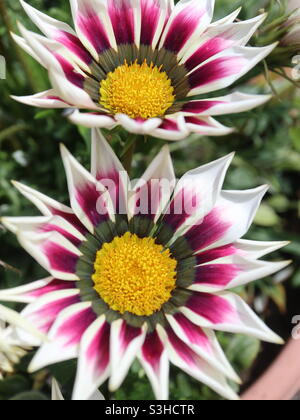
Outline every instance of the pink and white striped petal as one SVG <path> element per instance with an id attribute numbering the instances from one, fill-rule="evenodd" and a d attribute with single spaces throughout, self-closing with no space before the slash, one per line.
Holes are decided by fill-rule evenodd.
<path id="1" fill-rule="evenodd" d="M 42 66 L 45 67 L 45 65 L 43 61 L 40 58 L 33 50 L 29 45 L 27 41 L 22 37 L 14 33 L 11 33 L 11 35 L 13 39 L 21 49 L 22 49 L 28 54 Z"/>
<path id="2" fill-rule="evenodd" d="M 224 136 L 234 132 L 235 129 L 227 127 L 217 121 L 211 117 L 185 116 L 186 127 L 192 132 L 197 133 L 203 136 Z"/>
<path id="3" fill-rule="evenodd" d="M 111 324 L 110 344 L 110 368 L 111 370 L 109 384 L 109 388 L 112 393 L 120 387 L 126 376 L 130 367 L 140 350 L 145 339 L 146 331 L 146 327 L 138 328 L 133 327 L 127 324 L 124 320 L 120 319 Z"/>
<path id="4" fill-rule="evenodd" d="M 107 0 L 109 17 L 112 25 L 117 45 L 128 44 L 134 44 L 138 47 L 140 46 L 141 28 L 141 11 L 140 0 Z"/>
<path id="5" fill-rule="evenodd" d="M 191 96 L 203 94 L 225 88 L 232 84 L 244 75 L 267 56 L 275 48 L 277 44 L 273 44 L 269 46 L 260 48 L 246 47 L 234 47 L 212 57 L 192 71 L 189 75 L 189 81 L 191 89 L 187 96 Z"/>
<path id="6" fill-rule="evenodd" d="M 173 141 L 177 141 L 182 140 L 187 137 L 190 133 L 186 125 L 185 121 L 184 116 L 179 113 L 179 114 L 167 116 L 165 117 L 160 125 L 150 133 L 152 137 L 160 138 L 166 140 Z"/>
<path id="7" fill-rule="evenodd" d="M 44 67 L 48 70 L 49 78 L 52 84 L 53 88 L 57 93 L 59 97 L 63 99 L 67 103 L 72 104 L 76 104 L 76 106 L 85 109 L 96 110 L 100 109 L 92 100 L 83 88 L 86 75 L 71 59 L 72 58 L 64 56 L 65 49 L 61 44 L 57 42 L 26 30 L 26 29 L 19 24 L 21 33 L 28 44 L 35 54 L 39 55 L 40 59 L 43 63 Z"/>
<path id="8" fill-rule="evenodd" d="M 59 314 L 48 335 L 49 342 L 42 345 L 34 357 L 28 369 L 32 373 L 50 365 L 78 357 L 81 338 L 89 327 L 95 320 L 96 316 L 91 308 L 91 303 L 86 302 L 82 303 L 78 303 L 68 307 Z"/>
<path id="9" fill-rule="evenodd" d="M 83 45 L 78 38 L 75 31 L 67 24 L 57 20 L 43 13 L 26 3 L 22 0 L 20 1 L 25 11 L 31 19 L 37 26 L 47 37 L 56 41 L 62 45 L 66 48 L 66 54 L 68 54 L 84 68 L 89 71 L 88 65 L 93 61 L 91 56 Z"/>
<path id="10" fill-rule="evenodd" d="M 218 341 L 214 332 L 208 329 L 203 329 L 190 321 L 182 314 L 178 313 L 174 315 L 166 315 L 167 318 L 175 334 L 190 348 L 214 368 L 227 377 L 235 382 L 240 383 L 240 380 L 234 371 L 220 346 Z"/>
<path id="11" fill-rule="evenodd" d="M 110 372 L 110 351 L 109 347 L 110 339 L 110 326 L 106 321 L 104 315 L 95 320 L 94 322 L 86 331 L 82 338 L 79 351 L 79 358 L 76 378 L 72 400 L 87 400 L 109 376 Z"/>
<path id="12" fill-rule="evenodd" d="M 53 108 L 60 109 L 71 108 L 71 105 L 63 101 L 53 89 L 33 95 L 19 97 L 12 95 L 11 98 L 21 103 L 32 106 L 42 108 L 52 109 Z"/>
<path id="13" fill-rule="evenodd" d="M 155 49 L 158 43 L 161 36 L 163 30 L 170 16 L 171 12 L 171 4 L 170 0 L 141 0 L 141 36 L 140 41 L 141 45 L 148 45 Z"/>
<path id="14" fill-rule="evenodd" d="M 79 291 L 75 289 L 69 289 L 64 289 L 48 293 L 37 298 L 31 303 L 22 311 L 21 315 L 39 330 L 42 334 L 48 334 L 58 315 L 64 310 L 70 306 L 76 304 L 80 301 Z M 17 329 L 16 332 L 17 337 L 24 343 L 29 346 L 39 346 L 41 342 L 35 339 L 30 335 L 26 333 L 21 329 Z"/>
<path id="15" fill-rule="evenodd" d="M 213 16 L 214 6 L 215 0 L 204 0 L 200 2 L 197 0 L 181 0 L 175 7 L 172 12 L 160 41 L 160 48 L 165 48 L 171 51 L 181 57 L 186 49 L 192 43 L 201 36 L 204 31 L 209 25 Z"/>
<path id="16" fill-rule="evenodd" d="M 213 262 L 214 263 L 223 263 L 232 264 L 234 256 L 239 256 L 247 259 L 256 260 L 289 244 L 289 242 L 266 242 L 243 240 L 239 240 L 234 243 L 211 249 L 204 251 L 202 251 L 195 255 L 196 261 L 197 259 L 196 265 L 200 265 Z"/>
<path id="17" fill-rule="evenodd" d="M 82 233 L 86 233 L 86 230 L 74 213 L 72 209 L 33 189 L 25 185 L 15 181 L 13 181 L 13 185 L 17 188 L 19 192 L 34 204 L 40 211 L 44 216 L 50 216 L 54 215 L 60 216 L 66 220 L 73 225 L 76 229 Z"/>
<path id="18" fill-rule="evenodd" d="M 214 207 L 219 197 L 224 181 L 227 170 L 234 156 L 233 153 L 229 155 L 193 170 L 187 172 L 179 181 L 175 189 L 174 198 L 165 213 L 164 222 L 171 226 L 176 232 L 175 238 L 190 226 L 193 226 L 203 219 Z"/>
<path id="19" fill-rule="evenodd" d="M 176 179 L 169 149 L 167 146 L 164 146 L 161 151 L 152 162 L 146 171 L 134 187 L 134 194 L 130 200 L 130 217 L 134 215 L 143 215 L 154 219 L 154 223 L 158 220 L 162 212 L 170 200 L 176 184 Z"/>
<path id="20" fill-rule="evenodd" d="M 26 303 L 32 303 L 36 301 L 36 299 L 41 297 L 49 293 L 57 291 L 71 289 L 75 289 L 75 283 L 70 282 L 56 279 L 52 277 L 48 277 L 16 288 L 6 289 L 0 290 L 0 301 Z"/>
<path id="21" fill-rule="evenodd" d="M 260 106 L 264 104 L 271 99 L 271 95 L 254 95 L 235 92 L 235 93 L 222 97 L 215 98 L 202 100 L 190 101 L 185 104 L 182 109 L 182 113 L 186 116 L 192 116 L 196 115 L 207 116 L 217 116 L 227 114 L 239 113 L 247 111 Z"/>
<path id="22" fill-rule="evenodd" d="M 108 11 L 108 0 L 70 0 L 73 18 L 77 34 L 83 44 L 94 58 L 97 62 L 99 58 L 99 54 L 110 48 L 117 49 L 116 41 L 114 35 L 113 30 Z"/>
<path id="23" fill-rule="evenodd" d="M 275 242 L 275 241 L 270 242 L 246 240 L 240 239 L 234 243 L 234 246 L 237 250 L 239 254 L 247 258 L 257 259 L 262 257 L 268 254 L 276 251 L 288 245 L 291 242 L 285 241 L 279 241 Z"/>
<path id="24" fill-rule="evenodd" d="M 236 20 L 242 9 L 242 7 L 240 7 L 230 14 L 212 23 L 211 23 L 210 27 L 224 25 L 232 23 Z"/>
<path id="25" fill-rule="evenodd" d="M 156 330 L 147 334 L 139 355 L 138 358 L 146 373 L 152 386 L 155 397 L 158 400 L 167 400 L 169 393 L 169 361 L 167 351 L 164 344 L 158 334 Z"/>
<path id="26" fill-rule="evenodd" d="M 79 246 L 82 242 L 86 240 L 84 236 L 71 224 L 61 216 L 51 216 L 49 217 L 18 217 L 12 218 L 6 217 L 2 218 L 2 222 L 5 227 L 15 234 L 22 233 L 22 234 L 33 235 L 42 233 L 53 232 L 58 232 L 76 246 Z"/>
<path id="27" fill-rule="evenodd" d="M 118 125 L 119 125 L 113 117 L 106 114 L 97 113 L 81 112 L 79 110 L 75 110 L 69 115 L 68 120 L 75 124 L 80 125 L 89 128 L 101 128 L 112 129 Z"/>
<path id="28" fill-rule="evenodd" d="M 148 135 L 152 135 L 153 130 L 157 129 L 160 125 L 162 121 L 160 118 L 153 118 L 146 120 L 138 119 L 134 119 L 124 114 L 116 114 L 115 117 L 116 121 L 121 125 L 128 131 L 135 134 Z"/>
<path id="29" fill-rule="evenodd" d="M 283 344 L 282 339 L 265 325 L 245 302 L 236 294 L 229 292 L 221 292 L 216 294 L 200 293 L 195 292 L 190 299 L 186 302 L 185 306 L 180 308 L 181 312 L 193 323 L 201 327 L 221 331 L 244 334 L 252 336 L 264 341 L 279 344 Z"/>
<path id="30" fill-rule="evenodd" d="M 263 186 L 255 189 L 242 191 L 222 191 L 213 208 L 203 219 L 197 219 L 201 222 L 193 226 L 185 233 L 185 237 L 192 248 L 196 252 L 207 249 L 211 249 L 230 244 L 238 240 L 246 234 L 250 227 L 263 197 L 268 189 L 268 186 Z M 239 223 L 235 223 L 238 219 Z"/>
<path id="31" fill-rule="evenodd" d="M 237 46 L 245 46 L 256 31 L 266 18 L 266 14 L 262 14 L 252 19 L 235 23 L 231 23 L 223 25 L 211 26 L 202 34 L 200 42 L 198 38 L 186 52 L 181 62 L 180 63 L 185 65 L 186 68 L 189 72 L 213 56 L 220 53 L 225 50 Z"/>
<path id="32" fill-rule="evenodd" d="M 64 86 L 53 84 L 54 89 L 65 102 L 72 104 L 76 104 L 81 107 L 92 109 L 98 109 L 92 101 L 88 94 L 83 89 L 84 82 L 86 75 L 84 71 L 76 64 L 68 54 L 65 54 L 65 47 L 57 42 L 35 33 L 29 31 L 20 24 L 19 25 L 20 31 L 26 41 L 35 54 L 39 55 L 41 61 L 49 73 L 50 81 L 63 80 Z M 63 87 L 68 87 L 70 91 L 65 93 Z"/>
<path id="33" fill-rule="evenodd" d="M 196 270 L 195 280 L 189 288 L 191 290 L 208 293 L 220 291 L 237 287 L 248 284 L 248 283 L 271 275 L 285 268 L 291 263 L 290 261 L 274 262 L 269 262 L 244 258 L 238 255 L 235 255 L 230 258 L 230 263 L 222 262 L 210 263 L 198 266 Z"/>
<path id="34" fill-rule="evenodd" d="M 112 203 L 108 193 L 104 186 L 91 175 L 69 152 L 64 145 L 61 145 L 61 153 L 67 177 L 69 193 L 72 209 L 78 218 L 91 233 L 93 233 L 95 227 L 99 225 L 102 221 L 107 221 L 110 217 L 114 219 Z"/>
<path id="35" fill-rule="evenodd" d="M 78 261 L 82 254 L 76 246 L 75 246 L 68 240 L 60 234 L 56 232 L 52 232 L 43 234 L 27 235 L 23 233 L 18 233 L 17 237 L 22 247 L 46 270 L 54 277 L 61 280 L 74 281 L 80 280 L 76 274 L 76 266 Z"/>
<path id="36" fill-rule="evenodd" d="M 238 397 L 228 384 L 224 376 L 219 371 L 214 368 L 203 359 L 181 340 L 171 329 L 167 332 L 160 326 L 158 326 L 158 330 L 161 337 L 164 341 L 167 348 L 170 361 L 176 366 L 185 372 L 189 375 L 213 389 L 213 390 L 227 399 L 232 400 L 238 400 Z"/>
<path id="37" fill-rule="evenodd" d="M 127 173 L 113 150 L 99 129 L 92 129 L 92 153 L 91 172 L 95 179 L 100 182 L 108 189 L 116 214 L 127 214 L 128 190 L 128 186 L 130 181 Z"/>

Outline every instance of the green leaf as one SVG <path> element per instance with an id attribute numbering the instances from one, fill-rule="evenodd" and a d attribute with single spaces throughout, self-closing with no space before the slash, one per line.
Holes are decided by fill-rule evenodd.
<path id="1" fill-rule="evenodd" d="M 233 362 L 235 367 L 237 367 L 242 371 L 246 370 L 251 367 L 252 364 L 257 357 L 260 349 L 260 341 L 252 337 L 248 337 L 243 335 L 235 335 L 230 342 L 227 349 L 226 353 L 229 359 L 229 360 Z"/>
<path id="2" fill-rule="evenodd" d="M 297 270 L 297 273 L 293 276 L 292 280 L 292 284 L 293 286 L 298 288 L 299 286 L 300 288 L 300 268 L 298 272 Z"/>
<path id="3" fill-rule="evenodd" d="M 20 393 L 27 390 L 30 386 L 30 383 L 28 379 L 21 375 L 15 375 L 8 377 L 1 381 L 0 382 L 0 395 L 6 399 L 13 397 L 15 394 Z"/>
<path id="4" fill-rule="evenodd" d="M 33 401 L 37 401 L 41 400 L 48 401 L 48 399 L 46 396 L 39 392 L 33 391 L 29 392 L 26 392 L 20 393 L 14 397 L 10 399 L 11 401 L 22 400 Z"/>
<path id="5" fill-rule="evenodd" d="M 272 208 L 272 207 L 265 203 L 260 206 L 255 218 L 254 223 L 260 226 L 270 227 L 273 226 L 277 225 L 280 223 L 280 219 L 276 213 Z"/>

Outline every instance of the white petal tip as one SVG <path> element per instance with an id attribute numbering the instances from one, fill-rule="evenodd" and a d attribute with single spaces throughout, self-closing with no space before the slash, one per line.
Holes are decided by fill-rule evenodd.
<path id="1" fill-rule="evenodd" d="M 59 148 L 60 148 L 60 152 L 63 160 L 68 159 L 71 154 L 67 147 L 62 143 L 60 143 Z"/>
<path id="2" fill-rule="evenodd" d="M 274 337 L 274 344 L 283 345 L 285 345 L 285 339 L 284 341 L 281 337 L 277 336 L 276 337 L 275 339 Z"/>

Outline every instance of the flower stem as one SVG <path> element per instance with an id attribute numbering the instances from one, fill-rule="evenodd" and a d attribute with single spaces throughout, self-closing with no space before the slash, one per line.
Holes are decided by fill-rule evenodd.
<path id="1" fill-rule="evenodd" d="M 121 157 L 121 160 L 125 170 L 126 170 L 129 175 L 131 174 L 132 167 L 132 163 L 135 150 L 136 149 L 137 137 L 136 135 L 131 135 L 133 136 L 129 137 L 125 145 L 123 153 Z"/>

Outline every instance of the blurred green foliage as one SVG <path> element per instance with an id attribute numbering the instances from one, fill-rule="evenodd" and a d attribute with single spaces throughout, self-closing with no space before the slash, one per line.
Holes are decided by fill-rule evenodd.
<path id="1" fill-rule="evenodd" d="M 246 289 L 239 290 L 250 303 L 263 302 L 260 306 L 262 316 L 268 312 L 268 300 L 273 301 L 282 313 L 286 309 L 284 279 L 289 286 L 300 287 L 300 237 L 299 233 L 300 199 L 300 185 L 299 181 L 300 167 L 300 96 L 298 91 L 284 80 L 274 80 L 278 96 L 264 107 L 248 113 L 222 118 L 221 122 L 236 127 L 236 132 L 231 136 L 219 138 L 201 138 L 193 136 L 183 142 L 171 144 L 177 176 L 181 176 L 186 171 L 236 150 L 237 154 L 227 177 L 225 187 L 229 189 L 241 189 L 252 188 L 262 184 L 270 184 L 270 190 L 257 216 L 255 223 L 247 238 L 259 240 L 292 240 L 291 244 L 282 251 L 272 255 L 272 259 L 292 258 L 294 262 L 291 268 L 274 279 L 268 278 L 258 282 Z M 66 179 L 59 156 L 59 143 L 63 142 L 83 164 L 89 167 L 90 149 L 88 130 L 73 126 L 65 119 L 60 111 L 43 111 L 22 105 L 11 99 L 9 95 L 24 95 L 46 89 L 49 85 L 46 73 L 36 62 L 19 50 L 10 37 L 9 30 L 17 31 L 16 22 L 20 21 L 29 28 L 36 30 L 26 17 L 18 2 L 0 0 L 0 52 L 7 60 L 7 79 L 0 82 L 0 215 L 20 216 L 37 214 L 36 210 L 12 187 L 10 181 L 14 179 L 25 183 L 62 202 L 67 202 Z M 43 277 L 45 273 L 19 246 L 14 236 L 7 233 L 0 225 L 0 288 L 11 287 Z M 0 399 L 49 399 L 49 388 L 47 384 L 47 371 L 32 376 L 25 373 L 30 355 L 17 368 L 18 373 L 0 382 Z M 243 378 L 258 354 L 260 347 L 258 342 L 250 338 L 219 335 L 230 360 Z M 212 392 L 172 367 L 170 386 L 172 399 L 219 399 Z M 135 363 L 123 386 L 113 397 L 119 399 L 143 399 L 152 398 L 152 392 L 144 373 L 139 364 Z M 241 20 L 255 16 L 268 2 L 261 0 L 234 1 L 230 0 L 218 0 L 216 14 L 220 18 L 242 4 Z M 163 143 L 155 139 L 140 140 L 135 158 L 133 176 L 139 176 Z M 71 22 L 68 2 L 64 0 L 30 0 L 31 5 L 59 19 Z M 71 362 L 50 369 L 62 384 L 66 396 L 70 396 L 75 364 Z M 240 90 L 255 93 L 271 92 L 262 76 L 253 83 L 239 86 Z M 113 145 L 117 151 L 121 150 L 125 138 L 115 136 Z M 15 267 L 17 271 L 6 269 L 7 264 Z"/>

